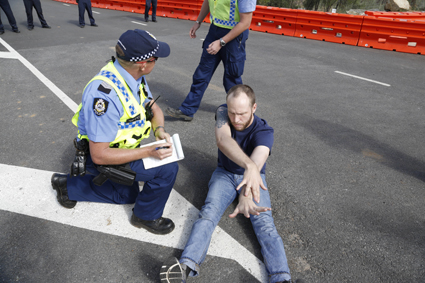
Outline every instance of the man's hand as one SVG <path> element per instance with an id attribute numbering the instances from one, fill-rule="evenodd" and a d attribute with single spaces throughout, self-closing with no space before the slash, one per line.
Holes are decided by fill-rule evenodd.
<path id="1" fill-rule="evenodd" d="M 160 140 L 167 139 L 165 140 L 169 143 L 171 142 L 169 133 L 166 132 L 161 128 L 159 129 L 155 132 L 155 136 L 157 141 Z"/>
<path id="2" fill-rule="evenodd" d="M 268 211 L 272 209 L 271 208 L 265 207 L 260 207 L 255 204 L 251 197 L 251 195 L 247 189 L 249 196 L 247 197 L 243 194 L 246 192 L 241 192 L 240 196 L 239 197 L 239 202 L 233 213 L 228 216 L 231 218 L 235 218 L 239 213 L 244 214 L 245 218 L 250 218 L 250 215 L 259 215 L 261 211 L 262 212 Z"/>
<path id="3" fill-rule="evenodd" d="M 263 183 L 258 167 L 254 164 L 250 164 L 245 170 L 243 179 L 236 189 L 237 190 L 239 190 L 242 186 L 246 185 L 246 190 L 242 193 L 246 196 L 248 196 L 251 192 L 256 203 L 260 201 L 260 186 L 263 190 L 267 190 L 267 189 Z"/>
<path id="4" fill-rule="evenodd" d="M 200 27 L 200 23 L 196 23 L 196 21 L 190 30 L 190 34 L 189 32 L 191 38 L 196 38 L 196 32 Z"/>
<path id="5" fill-rule="evenodd" d="M 172 155 L 172 143 L 166 142 L 168 143 L 163 143 L 151 146 L 150 147 L 150 156 L 161 160 L 168 157 Z"/>
<path id="6" fill-rule="evenodd" d="M 217 40 L 213 42 L 208 46 L 207 51 L 209 54 L 213 55 L 217 54 L 220 50 L 221 49 L 221 45 L 220 40 Z"/>

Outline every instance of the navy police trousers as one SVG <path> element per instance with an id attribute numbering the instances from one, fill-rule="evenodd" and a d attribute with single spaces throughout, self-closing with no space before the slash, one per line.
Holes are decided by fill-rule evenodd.
<path id="1" fill-rule="evenodd" d="M 85 26 L 85 21 L 84 16 L 86 10 L 88 14 L 88 15 L 91 25 L 95 24 L 95 20 L 93 17 L 91 4 L 91 0 L 79 0 L 78 4 L 79 16 L 79 25 Z"/>
<path id="2" fill-rule="evenodd" d="M 193 76 L 193 82 L 189 93 L 179 109 L 186 115 L 192 117 L 199 107 L 205 91 L 218 65 L 222 60 L 224 67 L 223 83 L 226 93 L 235 85 L 242 84 L 242 76 L 244 69 L 244 65 L 246 58 L 245 45 L 249 31 L 247 30 L 221 48 L 219 52 L 215 55 L 209 54 L 206 50 L 212 42 L 225 36 L 230 30 L 225 28 L 218 27 L 211 23 L 209 31 L 203 43 L 203 51 L 200 62 Z"/>
<path id="3" fill-rule="evenodd" d="M 153 220 L 161 217 L 165 206 L 174 184 L 178 170 L 178 164 L 175 162 L 158 167 L 145 170 L 142 159 L 130 163 L 131 168 L 136 174 L 136 179 L 132 186 L 127 186 L 115 183 L 108 180 L 101 186 L 97 186 L 92 181 L 99 173 L 95 168 L 91 159 L 89 157 L 86 164 L 86 170 L 91 173 L 84 176 L 71 177 L 68 174 L 67 184 L 68 196 L 70 200 L 118 204 L 130 204 L 135 203 L 134 210 L 134 214 L 139 218 L 146 220 Z M 143 190 L 139 192 L 139 180 L 144 182 Z"/>

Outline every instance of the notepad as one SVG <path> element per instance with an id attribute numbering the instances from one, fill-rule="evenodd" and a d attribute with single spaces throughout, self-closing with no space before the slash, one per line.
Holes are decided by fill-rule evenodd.
<path id="1" fill-rule="evenodd" d="M 174 134 L 170 139 L 172 144 L 173 144 L 172 148 L 173 150 L 172 155 L 168 157 L 161 160 L 156 158 L 152 157 L 143 158 L 143 160 L 144 166 L 146 170 L 152 168 L 164 165 L 169 163 L 178 161 L 184 159 L 184 155 L 180 139 L 178 134 Z M 154 142 L 145 145 L 141 145 L 140 148 L 148 146 L 156 145 L 160 148 L 161 144 L 166 143 L 166 139 Z"/>

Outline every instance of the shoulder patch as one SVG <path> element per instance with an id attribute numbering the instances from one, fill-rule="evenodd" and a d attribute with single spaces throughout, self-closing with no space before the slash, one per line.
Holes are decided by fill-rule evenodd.
<path id="1" fill-rule="evenodd" d="M 109 102 L 101 98 L 94 98 L 93 107 L 93 108 L 95 115 L 100 116 L 104 115 L 106 113 L 108 106 Z"/>
<path id="2" fill-rule="evenodd" d="M 109 94 L 111 92 L 112 88 L 108 83 L 104 82 L 103 82 L 99 85 L 98 90 L 104 93 Z"/>

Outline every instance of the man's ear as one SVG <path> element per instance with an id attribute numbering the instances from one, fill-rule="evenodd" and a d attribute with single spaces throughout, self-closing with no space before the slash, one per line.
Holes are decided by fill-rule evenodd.
<path id="1" fill-rule="evenodd" d="M 257 104 L 255 103 L 254 103 L 253 107 L 252 110 L 253 108 L 253 112 L 254 114 L 257 108 Z"/>
<path id="2" fill-rule="evenodd" d="M 146 68 L 147 63 L 148 62 L 144 61 L 140 63 L 135 64 L 138 66 L 138 67 L 140 71 L 144 71 L 145 67 Z"/>

